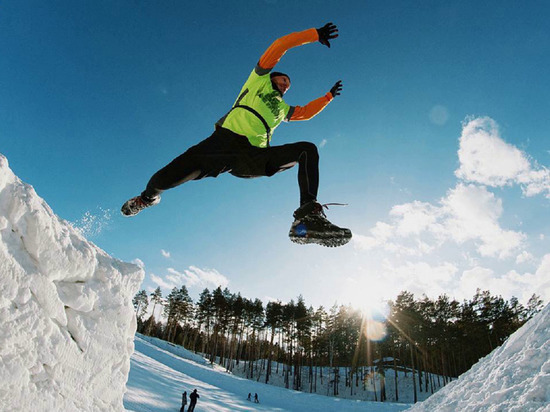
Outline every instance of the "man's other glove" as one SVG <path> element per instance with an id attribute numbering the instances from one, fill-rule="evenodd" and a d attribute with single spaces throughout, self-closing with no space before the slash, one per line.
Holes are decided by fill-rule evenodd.
<path id="1" fill-rule="evenodd" d="M 329 40 L 331 40 L 338 37 L 338 30 L 336 26 L 332 23 L 327 23 L 326 25 L 321 28 L 317 29 L 316 29 L 318 34 L 319 40 L 320 43 L 330 48 L 330 44 Z"/>
<path id="2" fill-rule="evenodd" d="M 342 89 L 342 82 L 341 80 L 337 82 L 336 82 L 332 88 L 330 90 L 331 95 L 332 93 L 333 98 L 339 95 Z"/>

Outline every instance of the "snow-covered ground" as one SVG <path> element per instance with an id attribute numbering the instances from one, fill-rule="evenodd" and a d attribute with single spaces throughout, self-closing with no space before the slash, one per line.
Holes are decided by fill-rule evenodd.
<path id="1" fill-rule="evenodd" d="M 411 405 L 350 400 L 294 391 L 237 377 L 218 367 L 212 367 L 201 357 L 166 342 L 134 335 L 136 324 L 131 300 L 142 281 L 143 273 L 137 266 L 117 261 L 88 241 L 68 223 L 57 217 L 31 186 L 20 181 L 9 168 L 7 159 L 0 154 L 0 412 L 25 411 L 119 411 L 125 407 L 131 411 L 178 411 L 181 404 L 181 392 L 197 389 L 201 396 L 196 411 L 323 411 L 327 410 L 389 412 L 406 410 Z M 423 402 L 412 406 L 411 411 L 472 412 L 550 412 L 550 304 L 488 356 L 480 361 L 469 371 Z M 256 404 L 247 400 L 248 393 L 258 393 L 260 402 Z"/>
<path id="2" fill-rule="evenodd" d="M 397 371 L 397 378 L 398 392 L 396 396 L 395 383 L 395 372 L 392 366 L 392 358 L 386 358 L 386 362 L 383 379 L 377 368 L 360 368 L 353 378 L 353 389 L 346 385 L 346 377 L 349 373 L 349 368 L 339 367 L 338 398 L 365 401 L 378 401 L 381 397 L 382 378 L 384 383 L 387 402 L 396 402 L 404 404 L 414 404 L 414 393 L 413 374 L 411 369 L 407 369 L 407 374 L 402 370 Z M 325 367 L 317 369 L 317 379 L 313 378 L 313 384 L 316 380 L 316 385 L 310 385 L 308 367 L 303 368 L 303 391 L 312 392 L 320 395 L 333 396 L 334 390 L 334 368 Z M 417 397 L 418 402 L 427 399 L 432 393 L 432 384 L 434 393 L 444 385 L 443 377 L 435 375 L 431 376 L 432 382 L 428 381 L 428 389 L 426 389 L 426 375 L 422 374 L 422 385 L 420 385 L 419 376 L 416 372 L 415 377 Z M 270 386 L 286 387 L 284 369 L 283 365 L 272 361 L 272 372 L 269 379 Z M 260 359 L 254 368 L 254 379 L 259 382 L 265 382 L 266 372 L 266 365 Z M 240 365 L 234 365 L 231 371 L 234 375 L 245 378 L 248 364 L 240 361 Z M 289 378 L 291 387 L 293 382 L 292 371 Z M 323 376 L 321 380 L 321 371 Z"/>
<path id="3" fill-rule="evenodd" d="M 481 360 L 467 372 L 425 401 L 412 407 L 410 412 L 453 412 L 458 411 L 479 412 L 483 411 L 498 412 L 550 412 L 550 305 L 547 305 L 543 310 L 510 337 L 503 345 Z"/>
<path id="4" fill-rule="evenodd" d="M 122 399 L 128 374 L 136 325 L 132 300 L 143 278 L 142 270 L 136 266 L 115 260 L 87 240 L 68 223 L 57 217 L 49 207 L 36 193 L 33 188 L 16 177 L 10 169 L 6 158 L 0 154 L 0 411 L 12 412 L 31 411 L 123 411 Z"/>
<path id="5" fill-rule="evenodd" d="M 220 367 L 212 367 L 202 358 L 182 348 L 160 340 L 136 335 L 136 351 L 132 357 L 130 374 L 124 404 L 127 409 L 135 412 L 176 410 L 181 404 L 181 392 L 197 389 L 201 397 L 196 410 L 201 411 L 265 410 L 270 411 L 321 411 L 328 410 L 349 411 L 362 410 L 375 411 L 454 412 L 458 411 L 479 412 L 550 412 L 550 304 L 537 315 L 510 337 L 503 345 L 481 360 L 470 370 L 426 400 L 412 406 L 403 404 L 356 401 L 298 392 L 237 377 L 227 373 Z M 258 393 L 261 404 L 256 404 L 246 401 L 247 393 Z"/>
<path id="6" fill-rule="evenodd" d="M 131 368 L 124 403 L 127 410 L 138 412 L 159 412 L 178 411 L 181 405 L 181 395 L 185 390 L 188 394 L 196 388 L 200 396 L 196 411 L 222 412 L 237 411 L 329 411 L 333 410 L 346 411 L 393 412 L 406 410 L 411 405 L 403 404 L 355 401 L 289 390 L 237 377 L 227 373 L 224 368 L 212 367 L 203 359 L 190 352 L 162 341 L 137 335 L 135 341 L 135 352 L 131 359 Z M 247 393 L 258 394 L 260 403 L 256 404 L 247 400 Z"/>

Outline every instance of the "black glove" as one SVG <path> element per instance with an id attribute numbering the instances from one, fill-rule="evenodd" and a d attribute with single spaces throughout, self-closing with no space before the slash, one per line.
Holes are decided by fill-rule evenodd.
<path id="1" fill-rule="evenodd" d="M 342 82 L 341 80 L 337 82 L 336 82 L 332 88 L 330 90 L 331 95 L 332 93 L 333 98 L 339 95 L 342 89 Z"/>
<path id="2" fill-rule="evenodd" d="M 329 40 L 333 39 L 338 37 L 338 30 L 336 26 L 332 23 L 327 23 L 326 25 L 321 28 L 317 29 L 316 29 L 318 34 L 319 40 L 320 43 L 330 48 L 330 44 Z"/>

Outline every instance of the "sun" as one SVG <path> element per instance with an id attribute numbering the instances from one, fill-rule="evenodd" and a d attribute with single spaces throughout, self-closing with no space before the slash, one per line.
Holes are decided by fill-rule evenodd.
<path id="1" fill-rule="evenodd" d="M 365 316 L 369 316 L 374 318 L 387 315 L 388 307 L 385 295 L 386 291 L 386 287 L 374 279 L 364 278 L 358 279 L 348 279 L 346 286 L 342 294 L 342 300 L 350 303 L 352 307 L 360 310 Z"/>
<path id="2" fill-rule="evenodd" d="M 374 280 L 365 278 L 360 281 L 354 280 L 347 282 L 347 286 L 343 300 L 349 302 L 351 306 L 357 309 L 361 312 L 363 321 L 363 333 L 371 340 L 381 340 L 387 335 L 386 324 L 386 320 L 389 314 L 389 307 L 384 295 L 385 291 L 384 285 L 373 281 Z"/>

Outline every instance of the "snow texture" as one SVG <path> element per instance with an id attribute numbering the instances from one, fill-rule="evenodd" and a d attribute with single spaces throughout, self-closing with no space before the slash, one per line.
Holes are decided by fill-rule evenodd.
<path id="1" fill-rule="evenodd" d="M 480 411 L 489 412 L 550 412 L 550 305 L 547 305 L 543 310 L 516 332 L 500 347 L 474 365 L 471 369 L 423 402 L 408 410 L 414 412 L 450 412 L 461 411 L 476 412 Z"/>
<path id="2" fill-rule="evenodd" d="M 46 203 L 36 193 L 32 187 L 22 182 L 9 168 L 7 159 L 0 154 L 0 411 L 122 411 L 125 386 L 128 377 L 136 327 L 132 299 L 139 287 L 144 275 L 139 267 L 113 259 L 96 246 L 89 242 L 67 222 L 57 217 Z"/>

